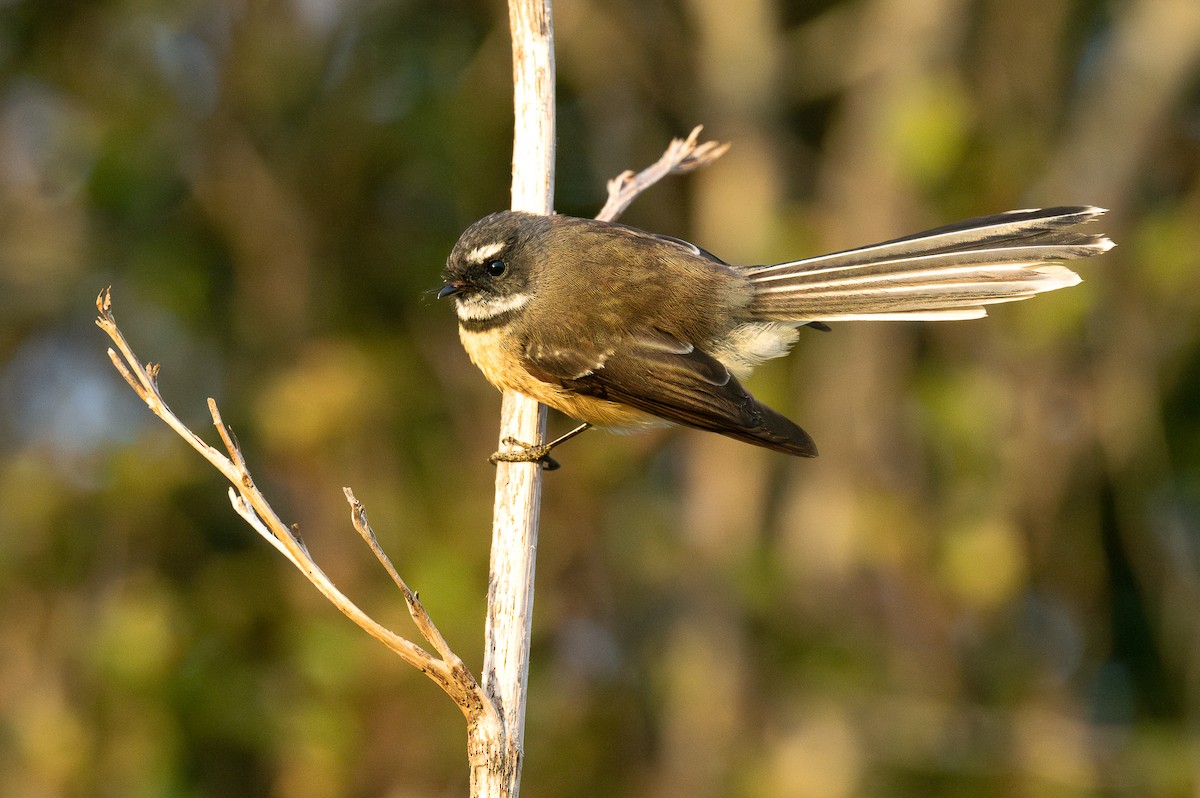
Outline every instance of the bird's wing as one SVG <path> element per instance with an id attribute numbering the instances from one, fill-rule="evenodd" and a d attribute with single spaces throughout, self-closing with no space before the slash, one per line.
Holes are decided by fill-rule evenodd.
<path id="1" fill-rule="evenodd" d="M 725 266 L 729 266 L 726 262 L 712 253 L 688 241 L 671 236 L 655 233 L 647 233 L 648 236 L 659 241 L 679 248 L 691 255 L 702 257 L 713 262 Z"/>
<path id="2" fill-rule="evenodd" d="M 693 345 L 657 330 L 625 337 L 616 345 L 606 348 L 583 341 L 531 344 L 525 348 L 526 367 L 535 377 L 585 395 L 620 403 L 674 422 L 726 435 L 735 439 L 798 456 L 816 456 L 816 447 L 809 435 L 790 420 L 755 400 L 721 362 Z"/>

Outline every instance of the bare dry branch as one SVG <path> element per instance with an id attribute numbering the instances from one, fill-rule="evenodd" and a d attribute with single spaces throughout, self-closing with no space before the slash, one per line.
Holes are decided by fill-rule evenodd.
<path id="1" fill-rule="evenodd" d="M 411 617 L 421 634 L 451 667 L 465 667 L 462 661 L 451 649 L 421 602 L 417 593 L 409 588 L 379 544 L 376 536 L 368 520 L 365 507 L 357 499 L 350 488 L 343 489 L 347 499 L 351 506 L 351 521 L 403 594 Z"/>
<path id="2" fill-rule="evenodd" d="M 519 794 L 531 626 L 542 469 L 539 463 L 498 462 L 497 466 L 482 684 L 502 716 L 503 735 L 468 740 L 471 757 L 471 795 L 489 798 L 510 798 Z M 515 114 L 511 208 L 545 215 L 552 211 L 555 140 L 555 70 L 551 0 L 508 0 L 512 41 Z M 539 446 L 545 438 L 546 408 L 530 398 L 514 392 L 504 393 L 499 437 L 501 450 L 509 448 L 508 439 Z"/>
<path id="3" fill-rule="evenodd" d="M 608 199 L 596 218 L 605 221 L 613 221 L 643 192 L 668 175 L 684 173 L 706 165 L 720 157 L 729 149 L 730 144 L 711 141 L 697 143 L 703 126 L 697 125 L 685 139 L 674 138 L 657 162 L 637 173 L 628 170 L 608 181 Z"/>
<path id="4" fill-rule="evenodd" d="M 347 488 L 346 492 L 352 508 L 352 520 L 402 590 L 414 621 L 422 634 L 442 657 L 438 659 L 418 645 L 382 626 L 341 593 L 314 561 L 299 536 L 297 527 L 285 524 L 256 487 L 239 446 L 223 421 L 214 400 L 208 399 L 210 413 L 228 456 L 206 443 L 179 420 L 162 399 L 157 382 L 158 367 L 153 364 L 142 365 L 119 329 L 112 313 L 110 289 L 105 289 L 97 298 L 98 326 L 108 334 L 118 349 L 108 350 L 115 367 L 153 413 L 160 418 L 195 449 L 232 484 L 229 493 L 232 507 L 252 528 L 290 561 L 333 605 L 354 622 L 436 683 L 453 699 L 467 718 L 472 730 L 483 729 L 482 736 L 499 734 L 500 720 L 495 707 L 458 656 L 452 652 L 414 592 L 408 589 L 379 547 L 374 534 L 366 522 L 365 510 Z"/>
<path id="5" fill-rule="evenodd" d="M 537 534 L 542 470 L 539 464 L 498 462 L 488 602 L 487 643 L 483 675 L 484 684 L 504 719 L 504 736 L 469 744 L 472 754 L 472 796 L 515 796 L 519 793 Z M 552 207 L 553 69 L 549 0 L 511 0 L 517 123 L 514 151 L 513 208 L 545 213 Z M 687 172 L 712 162 L 727 151 L 729 144 L 698 141 L 702 128 L 697 125 L 685 139 L 674 138 L 658 161 L 637 174 L 629 170 L 608 182 L 608 200 L 596 218 L 612 222 L 637 196 L 668 175 Z M 503 400 L 500 439 L 539 445 L 544 437 L 545 409 L 531 399 L 508 391 Z M 522 65 L 521 57 L 532 61 Z"/>

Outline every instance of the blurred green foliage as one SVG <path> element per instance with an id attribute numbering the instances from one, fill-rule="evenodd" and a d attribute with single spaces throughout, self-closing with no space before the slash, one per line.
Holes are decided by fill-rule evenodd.
<path id="1" fill-rule="evenodd" d="M 771 261 L 879 240 L 970 215 L 1045 204 L 1092 203 L 1113 209 L 1102 225 L 1121 247 L 1081 266 L 1086 283 L 964 324 L 841 324 L 755 376 L 753 389 L 814 433 L 823 457 L 806 463 L 686 430 L 627 437 L 592 432 L 567 447 L 545 488 L 525 777 L 529 796 L 1187 796 L 1200 789 L 1200 11 L 1194 0 L 1048 3 L 1032 0 L 751 0 L 573 0 L 556 8 L 560 113 L 557 209 L 590 216 L 609 176 L 654 160 L 668 140 L 699 123 L 734 149 L 704 173 L 660 185 L 630 208 L 626 222 L 691 239 L 735 262 Z M 144 409 L 112 370 L 91 319 L 94 295 L 112 283 L 117 317 L 139 355 L 163 363 L 163 391 L 186 422 L 208 431 L 204 397 L 216 396 L 266 491 L 341 588 L 387 624 L 411 633 L 400 598 L 351 530 L 340 486 L 352 485 L 403 573 L 472 668 L 480 667 L 497 397 L 461 353 L 451 312 L 433 301 L 442 261 L 462 226 L 507 202 L 512 117 L 506 11 L 500 0 L 11 0 L 0 5 L 0 795 L 18 796 L 465 795 L 464 723 L 449 700 L 343 619 L 231 512 L 221 479 Z"/>

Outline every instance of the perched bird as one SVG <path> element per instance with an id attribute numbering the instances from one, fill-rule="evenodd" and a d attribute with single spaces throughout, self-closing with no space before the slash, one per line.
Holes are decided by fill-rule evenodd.
<path id="1" fill-rule="evenodd" d="M 524 394 L 585 423 L 551 444 L 492 456 L 494 460 L 548 460 L 551 447 L 593 425 L 622 426 L 668 422 L 691 426 L 792 455 L 814 457 L 818 451 L 810 435 L 786 417 L 757 401 L 739 382 L 761 361 L 784 355 L 798 338 L 798 327 L 853 320 L 956 320 L 983 317 L 987 305 L 1018 300 L 1079 283 L 1080 277 L 1060 263 L 1102 253 L 1115 246 L 1108 237 L 1072 229 L 1105 213 L 1096 207 L 1076 206 L 1014 211 L 967 220 L 871 246 L 773 265 L 735 266 L 685 241 L 598 220 L 507 211 L 486 216 L 465 230 L 449 255 L 439 298 L 454 297 L 463 346 L 493 386 Z"/>

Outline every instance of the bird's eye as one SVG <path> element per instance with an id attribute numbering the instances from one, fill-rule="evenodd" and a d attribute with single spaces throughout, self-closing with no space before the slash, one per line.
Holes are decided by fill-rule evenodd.
<path id="1" fill-rule="evenodd" d="M 485 271 L 492 277 L 497 278 L 502 276 L 508 271 L 508 266 L 506 262 L 500 259 L 494 259 L 487 261 L 484 265 Z"/>

